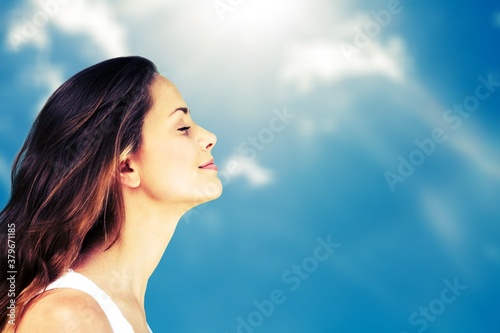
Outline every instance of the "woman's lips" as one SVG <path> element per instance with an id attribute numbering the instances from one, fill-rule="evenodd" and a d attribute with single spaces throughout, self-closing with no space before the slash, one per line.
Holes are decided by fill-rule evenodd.
<path id="1" fill-rule="evenodd" d="M 214 159 L 213 159 L 208 162 L 198 167 L 201 169 L 212 170 L 218 171 L 218 167 L 214 164 Z"/>

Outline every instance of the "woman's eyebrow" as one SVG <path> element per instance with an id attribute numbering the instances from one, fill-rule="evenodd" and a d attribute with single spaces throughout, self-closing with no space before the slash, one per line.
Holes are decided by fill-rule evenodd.
<path id="1" fill-rule="evenodd" d="M 185 114 L 189 114 L 190 112 L 190 110 L 186 107 L 182 107 L 175 109 L 170 115 L 170 116 L 174 114 L 174 113 L 178 111 L 182 111 Z"/>

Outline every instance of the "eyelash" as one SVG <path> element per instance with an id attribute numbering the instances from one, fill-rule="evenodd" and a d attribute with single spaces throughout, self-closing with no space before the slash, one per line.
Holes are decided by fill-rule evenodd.
<path id="1" fill-rule="evenodd" d="M 184 132 L 184 133 L 191 128 L 190 126 L 186 126 L 186 127 L 179 128 L 178 131 Z"/>

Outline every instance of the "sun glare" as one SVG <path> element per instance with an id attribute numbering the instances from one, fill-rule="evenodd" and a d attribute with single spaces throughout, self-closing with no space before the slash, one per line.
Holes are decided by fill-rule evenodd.
<path id="1" fill-rule="evenodd" d="M 225 12 L 224 22 L 232 34 L 237 34 L 243 39 L 250 40 L 266 38 L 267 39 L 273 39 L 278 38 L 294 30 L 294 26 L 303 13 L 305 2 L 301 0 L 289 1 L 279 0 L 269 1 L 261 0 L 245 1 L 241 0 L 239 5 L 234 6 L 233 10 Z"/>

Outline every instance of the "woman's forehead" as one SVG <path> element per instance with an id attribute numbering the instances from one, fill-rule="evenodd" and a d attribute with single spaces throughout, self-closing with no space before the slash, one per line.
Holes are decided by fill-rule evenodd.
<path id="1" fill-rule="evenodd" d="M 185 103 L 176 86 L 169 80 L 161 75 L 156 75 L 154 83 L 152 86 L 152 93 L 155 105 L 157 106 L 161 105 L 163 109 L 163 107 L 170 107 L 174 109 L 180 107 L 185 106 Z"/>

